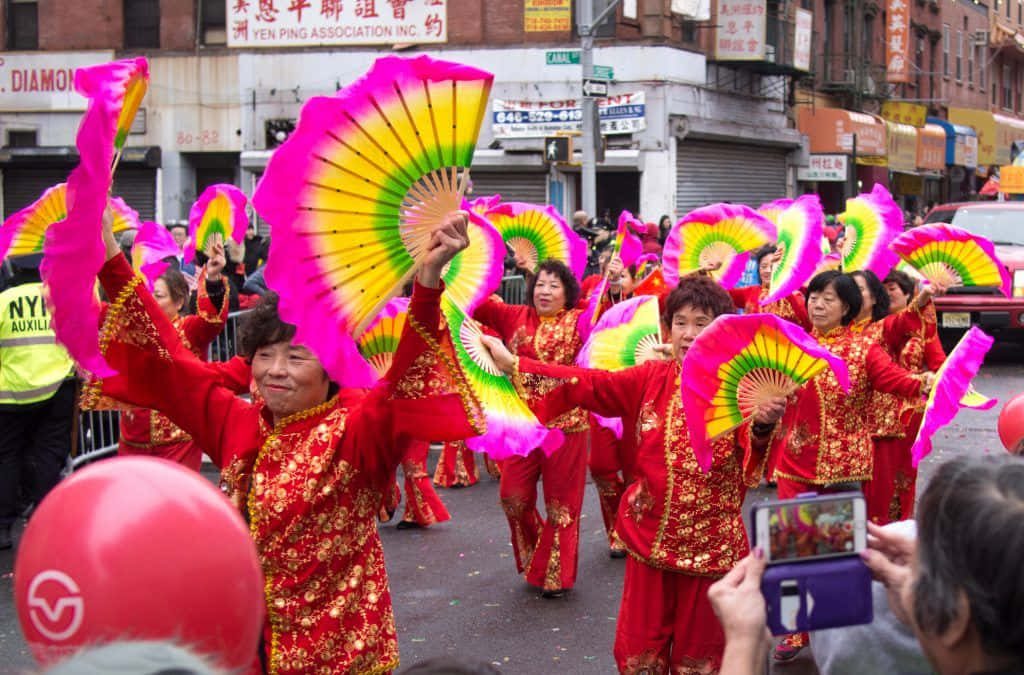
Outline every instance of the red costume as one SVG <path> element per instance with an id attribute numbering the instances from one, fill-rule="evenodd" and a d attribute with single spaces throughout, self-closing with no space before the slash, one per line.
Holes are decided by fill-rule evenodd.
<path id="1" fill-rule="evenodd" d="M 430 446 L 430 442 L 409 438 L 401 464 L 404 476 L 406 503 L 402 521 L 415 523 L 423 527 L 450 520 L 451 516 L 435 491 L 431 482 L 431 478 L 426 469 L 426 464 Z"/>
<path id="2" fill-rule="evenodd" d="M 468 448 L 464 442 L 458 441 L 444 444 L 438 460 L 433 479 L 436 485 L 447 488 L 472 486 L 478 482 L 478 475 L 474 453 Z"/>
<path id="3" fill-rule="evenodd" d="M 769 287 L 756 285 L 746 287 L 729 289 L 728 292 L 735 306 L 746 314 L 765 313 L 773 314 L 798 325 L 810 332 L 811 327 L 804 296 L 798 292 L 766 305 L 760 305 L 760 300 L 768 295 Z"/>
<path id="4" fill-rule="evenodd" d="M 921 397 L 921 380 L 895 365 L 877 342 L 846 327 L 838 327 L 824 336 L 815 328 L 811 334 L 828 350 L 845 361 L 849 370 L 850 390 L 844 393 L 831 369 L 826 369 L 800 388 L 794 405 L 788 407 L 781 425 L 785 432 L 780 441 L 781 452 L 774 473 L 778 486 L 778 498 L 791 498 L 810 489 L 825 493 L 831 485 L 863 482 L 871 478 L 873 469 L 871 435 L 867 415 L 873 389 L 898 395 L 908 399 Z"/>
<path id="5" fill-rule="evenodd" d="M 185 432 L 179 428 L 160 412 L 145 408 L 131 407 L 121 411 L 118 455 L 146 455 L 169 459 L 196 471 L 201 467 L 203 449 Z M 208 347 L 224 328 L 228 312 L 228 296 L 223 286 L 218 298 L 211 299 L 208 293 L 208 283 L 202 273 L 198 284 L 197 303 L 197 314 L 175 318 L 172 323 L 182 344 L 199 359 L 205 361 Z M 220 308 L 215 307 L 219 299 Z"/>
<path id="6" fill-rule="evenodd" d="M 765 467 L 770 435 L 754 436 L 749 424 L 715 443 L 712 469 L 705 475 L 697 465 L 680 399 L 680 367 L 677 361 L 657 361 L 615 373 L 553 366 L 522 358 L 516 378 L 532 378 L 537 387 L 550 393 L 531 404 L 543 422 L 579 405 L 606 417 L 622 417 L 633 438 L 637 479 L 625 491 L 615 525 L 615 536 L 629 551 L 614 650 L 621 673 L 704 672 L 712 672 L 720 666 L 725 636 L 707 598 L 707 587 L 733 567 L 749 550 L 742 517 L 742 505 L 747 488 L 757 485 Z"/>
<path id="7" fill-rule="evenodd" d="M 275 421 L 266 406 L 249 404 L 221 385 L 221 376 L 182 347 L 176 333 L 120 255 L 106 262 L 99 276 L 110 298 L 116 298 L 106 316 L 99 341 L 105 358 L 121 375 L 90 385 L 106 395 L 160 410 L 197 440 L 221 469 L 227 491 L 250 525 L 265 577 L 268 618 L 264 633 L 269 673 L 383 673 L 398 666 L 398 646 L 384 561 L 376 524 L 377 511 L 393 480 L 406 437 L 450 439 L 482 433 L 482 418 L 448 346 L 440 344 L 439 290 L 416 286 L 410 306 L 408 323 L 387 378 L 371 391 L 344 389 L 318 406 Z"/>
<path id="8" fill-rule="evenodd" d="M 549 591 L 573 588 L 576 578 L 578 555 L 579 521 L 585 484 L 589 427 L 586 413 L 577 407 L 547 424 L 565 433 L 564 445 L 549 456 L 539 449 L 524 457 L 512 457 L 503 462 L 500 489 L 502 505 L 509 523 L 517 567 L 529 583 Z M 556 364 L 572 364 L 582 344 L 578 324 L 582 311 L 578 309 L 563 311 L 551 318 L 541 318 L 532 306 L 509 305 L 489 300 L 476 309 L 474 317 L 497 332 L 512 352 Z M 527 378 L 517 388 L 528 404 L 547 392 L 540 384 Z M 542 519 L 536 507 L 538 480 L 543 478 L 546 519 Z"/>
<path id="9" fill-rule="evenodd" d="M 872 429 L 875 459 L 873 477 L 863 485 L 868 517 L 878 525 L 911 518 L 914 510 L 917 470 L 912 465 L 910 450 L 922 421 L 922 401 L 913 399 L 909 400 L 881 392 L 874 392 L 869 410 L 869 425 Z M 880 343 L 898 365 L 909 372 L 917 374 L 938 370 L 946 357 L 938 336 L 934 306 L 930 302 L 923 310 L 906 309 L 866 328 Z"/>

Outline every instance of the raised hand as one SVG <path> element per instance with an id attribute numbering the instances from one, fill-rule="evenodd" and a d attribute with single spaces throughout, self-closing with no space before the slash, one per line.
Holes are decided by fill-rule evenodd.
<path id="1" fill-rule="evenodd" d="M 440 227 L 432 233 L 426 258 L 419 272 L 419 283 L 428 287 L 435 288 L 439 285 L 442 271 L 445 265 L 458 253 L 467 247 L 469 243 L 468 234 L 468 214 L 463 211 L 456 211 L 446 216 Z"/>

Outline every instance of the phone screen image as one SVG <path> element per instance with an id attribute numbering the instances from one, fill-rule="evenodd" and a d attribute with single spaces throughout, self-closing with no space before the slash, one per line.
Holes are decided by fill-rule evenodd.
<path id="1" fill-rule="evenodd" d="M 764 507 L 768 512 L 768 532 L 769 560 L 773 561 L 829 557 L 854 553 L 857 549 L 855 543 L 855 518 L 854 499 L 825 500 L 772 505 Z"/>

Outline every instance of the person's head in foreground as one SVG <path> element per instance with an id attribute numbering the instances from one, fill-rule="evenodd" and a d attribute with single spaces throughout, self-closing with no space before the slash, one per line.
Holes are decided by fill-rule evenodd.
<path id="1" fill-rule="evenodd" d="M 538 267 L 537 274 L 528 281 L 527 296 L 540 317 L 552 317 L 564 310 L 574 308 L 579 300 L 580 287 L 572 271 L 563 262 L 553 259 L 548 259 L 541 262 Z"/>
<path id="2" fill-rule="evenodd" d="M 902 538 L 896 542 L 876 537 L 866 559 L 876 576 L 888 586 L 893 609 L 912 627 L 928 660 L 939 673 L 1020 672 L 1024 669 L 1024 544 L 1024 460 L 1007 454 L 978 457 L 959 457 L 939 467 L 922 496 L 917 510 L 918 532 L 916 546 Z M 912 553 L 909 566 L 900 561 L 900 546 Z"/>
<path id="3" fill-rule="evenodd" d="M 1024 458 L 1003 454 L 978 457 L 959 457 L 939 467 L 922 495 L 917 512 L 917 540 L 909 539 L 892 530 L 868 523 L 868 549 L 860 554 L 876 578 L 887 587 L 890 609 L 915 635 L 927 660 L 939 675 L 1024 672 L 1024 536 Z M 764 568 L 763 556 L 756 550 L 709 590 L 709 596 L 725 630 L 727 645 L 722 671 L 758 673 L 768 646 L 764 601 L 759 585 Z"/>
<path id="4" fill-rule="evenodd" d="M 856 319 L 861 310 L 863 299 L 861 290 L 851 276 L 834 270 L 830 270 L 819 274 L 812 278 L 806 289 L 806 307 L 812 326 L 823 334 L 842 326 L 847 326 Z"/>
<path id="5" fill-rule="evenodd" d="M 204 659 L 179 646 L 157 641 L 143 641 L 135 642 L 125 641 L 84 649 L 58 664 L 44 671 L 44 675 L 97 675 L 126 674 L 221 675 L 226 672 L 211 665 Z"/>
<path id="6" fill-rule="evenodd" d="M 720 315 L 734 312 L 734 306 L 728 293 L 710 276 L 699 274 L 691 274 L 680 279 L 679 285 L 667 296 L 663 318 L 669 331 L 672 354 L 676 359 L 681 361 L 697 336 L 716 318 Z"/>

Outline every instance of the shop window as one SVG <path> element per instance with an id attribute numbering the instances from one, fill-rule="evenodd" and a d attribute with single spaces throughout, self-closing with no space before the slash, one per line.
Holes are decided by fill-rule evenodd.
<path id="1" fill-rule="evenodd" d="M 985 45 L 980 45 L 974 48 L 978 50 L 978 56 L 977 60 L 979 65 L 978 72 L 978 84 L 983 93 L 984 91 L 986 80 L 986 72 L 987 62 L 986 58 L 987 54 Z"/>
<path id="2" fill-rule="evenodd" d="M 7 142 L 6 147 L 17 148 L 34 147 L 38 147 L 38 135 L 36 130 L 9 130 L 7 133 Z"/>
<path id="3" fill-rule="evenodd" d="M 1002 69 L 1002 84 L 1003 90 L 1002 107 L 1006 109 L 1012 109 L 1013 102 L 1012 97 L 1012 71 L 1009 64 L 1003 64 Z"/>
<path id="4" fill-rule="evenodd" d="M 226 32 L 226 3 L 222 0 L 201 0 L 202 45 L 223 45 L 227 43 Z"/>
<path id="5" fill-rule="evenodd" d="M 968 57 L 966 78 L 969 85 L 973 85 L 974 81 L 975 59 L 975 47 L 970 43 L 967 50 Z"/>
<path id="6" fill-rule="evenodd" d="M 34 0 L 10 0 L 7 4 L 7 49 L 12 50 L 35 50 L 39 48 L 38 41 L 38 3 Z"/>
<path id="7" fill-rule="evenodd" d="M 126 49 L 160 48 L 160 25 L 159 0 L 124 0 L 124 45 Z"/>

